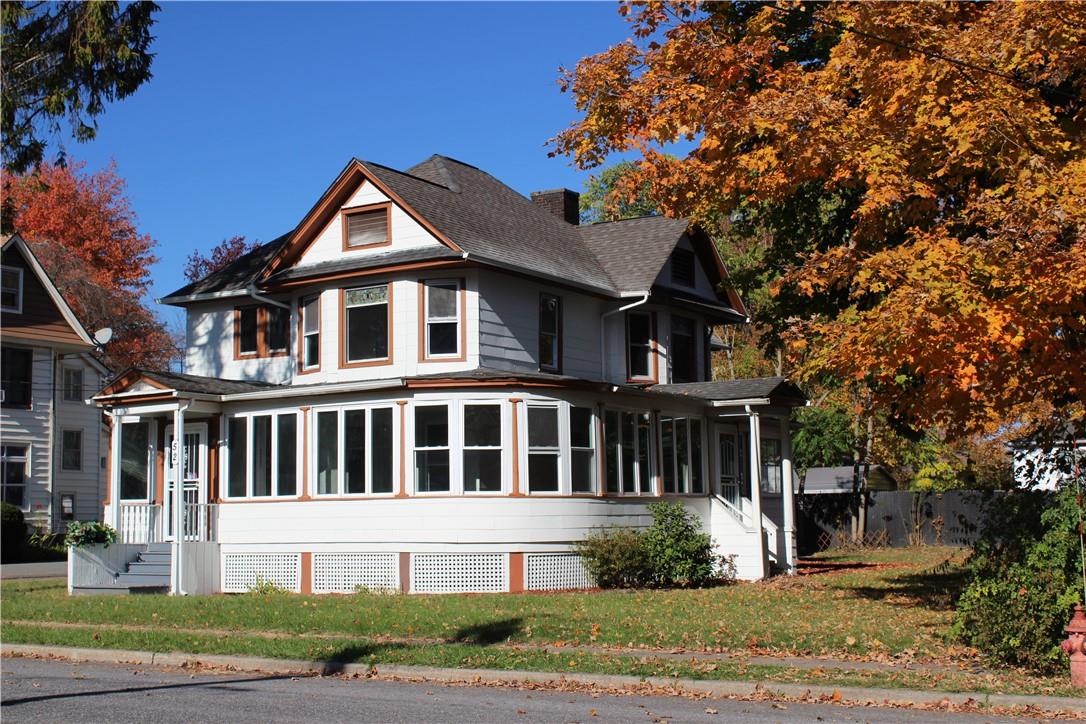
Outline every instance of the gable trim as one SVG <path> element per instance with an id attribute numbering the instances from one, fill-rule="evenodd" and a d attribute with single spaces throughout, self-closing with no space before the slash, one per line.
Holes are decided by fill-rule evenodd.
<path id="1" fill-rule="evenodd" d="M 78 319 L 49 276 L 45 271 L 29 246 L 19 234 L 15 232 L 3 245 L 2 250 L 7 251 L 12 247 L 16 248 L 37 277 L 51 299 L 60 311 L 62 316 L 78 337 L 87 345 L 94 348 L 96 344 L 86 329 Z M 23 292 L 25 295 L 25 278 L 23 284 Z"/>
<path id="2" fill-rule="evenodd" d="M 95 399 L 102 397 L 111 397 L 121 393 L 130 388 L 137 383 L 142 381 L 150 386 L 165 392 L 172 391 L 171 388 L 151 378 L 144 373 L 137 369 L 129 369 L 121 374 L 105 387 L 102 391 L 95 395 Z"/>
<path id="3" fill-rule="evenodd" d="M 687 232 L 696 255 L 705 270 L 714 269 L 717 273 L 717 282 L 713 285 L 724 284 L 724 292 L 732 308 L 749 319 L 749 312 L 731 282 L 725 265 L 716 245 L 706 232 L 696 224 L 691 224 Z"/>
<path id="4" fill-rule="evenodd" d="M 367 181 L 372 184 L 401 209 L 433 235 L 441 243 L 454 251 L 462 253 L 462 249 L 424 218 L 371 172 L 357 158 L 352 160 L 298 225 L 288 241 L 272 258 L 258 277 L 263 281 L 276 271 L 297 261 L 315 242 L 320 233 L 357 188 Z"/>

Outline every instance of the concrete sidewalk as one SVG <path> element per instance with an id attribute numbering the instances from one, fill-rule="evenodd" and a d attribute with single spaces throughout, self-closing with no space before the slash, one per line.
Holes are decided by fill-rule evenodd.
<path id="1" fill-rule="evenodd" d="M 10 644 L 5 644 L 0 651 L 1 655 L 56 658 L 68 660 L 185 668 L 199 667 L 271 674 L 293 674 L 394 677 L 448 683 L 525 683 L 563 685 L 577 684 L 614 689 L 642 689 L 649 687 L 666 692 L 708 695 L 716 697 L 810 699 L 866 705 L 931 707 L 939 704 L 979 708 L 994 707 L 1018 708 L 1086 717 L 1086 699 L 1045 696 L 967 693 L 797 684 L 730 680 L 704 680 L 618 675 L 444 668 L 400 665 L 374 666 L 363 664 L 183 653 L 156 653 L 139 651 Z"/>
<path id="2" fill-rule="evenodd" d="M 0 579 L 6 580 L 13 579 L 29 579 L 67 577 L 67 561 L 53 562 L 6 564 L 0 565 Z"/>

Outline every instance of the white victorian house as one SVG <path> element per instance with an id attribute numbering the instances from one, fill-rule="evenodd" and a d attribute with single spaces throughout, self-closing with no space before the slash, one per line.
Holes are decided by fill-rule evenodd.
<path id="1" fill-rule="evenodd" d="M 109 496 L 104 515 L 121 533 L 107 576 L 74 581 L 74 588 L 169 587 L 173 592 L 244 591 L 263 580 L 300 592 L 349 592 L 360 586 L 417 592 L 512 591 L 585 587 L 590 584 L 570 545 L 599 526 L 648 524 L 647 503 L 664 498 L 680 501 L 700 518 L 722 553 L 735 555 L 740 577 L 752 580 L 795 567 L 793 496 L 788 422 L 791 408 L 806 403 L 799 389 L 780 378 L 711 381 L 712 326 L 745 323 L 748 319 L 709 237 L 686 221 L 657 217 L 579 226 L 577 194 L 562 189 L 523 196 L 474 166 L 436 155 L 405 172 L 353 159 L 292 231 L 162 300 L 187 310 L 187 346 L 183 375 L 128 370 L 94 398 L 112 419 Z"/>

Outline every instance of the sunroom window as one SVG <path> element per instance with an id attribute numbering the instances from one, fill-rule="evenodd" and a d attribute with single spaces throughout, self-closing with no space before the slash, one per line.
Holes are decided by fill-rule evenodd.
<path id="1" fill-rule="evenodd" d="M 416 490 L 423 493 L 438 492 L 449 492 L 450 484 L 449 405 L 424 405 L 415 407 L 414 413 L 415 425 L 415 456 Z"/>
<path id="2" fill-rule="evenodd" d="M 701 420 L 680 418 L 662 417 L 660 421 L 661 449 L 661 473 L 664 493 L 703 493 L 703 470 L 701 448 Z"/>
<path id="3" fill-rule="evenodd" d="M 140 421 L 120 424 L 120 499 L 125 500 L 133 500 L 148 501 L 149 495 L 150 422 Z"/>
<path id="4" fill-rule="evenodd" d="M 596 489 L 597 468 L 595 450 L 595 417 L 591 408 L 571 406 L 569 411 L 570 423 L 571 487 L 572 493 L 594 493 Z"/>
<path id="5" fill-rule="evenodd" d="M 463 475 L 464 492 L 499 492 L 502 488 L 502 423 L 501 406 L 497 403 L 465 403 L 463 409 L 464 426 Z"/>
<path id="6" fill-rule="evenodd" d="M 780 439 L 767 438 L 761 440 L 760 450 L 761 454 L 761 491 L 769 495 L 782 493 L 782 466 L 781 443 Z"/>
<path id="7" fill-rule="evenodd" d="M 559 492 L 559 475 L 561 454 L 559 440 L 559 419 L 557 406 L 529 405 L 527 411 L 528 435 L 528 482 L 529 492 Z"/>
<path id="8" fill-rule="evenodd" d="M 346 363 L 352 363 L 389 359 L 389 296 L 390 284 L 375 286 L 345 290 L 344 295 Z"/>
<path id="9" fill-rule="evenodd" d="M 298 494 L 298 429 L 297 412 L 286 412 L 230 417 L 228 424 L 228 479 L 227 492 L 230 497 L 253 497 L 294 496 Z"/>
<path id="10" fill-rule="evenodd" d="M 324 410 L 317 411 L 317 434 L 316 449 L 317 471 L 317 495 L 358 495 L 391 493 L 393 489 L 393 416 L 391 407 L 373 407 Z"/>
<path id="11" fill-rule="evenodd" d="M 608 410 L 604 414 L 604 432 L 606 484 L 608 492 L 619 494 L 651 494 L 653 490 L 650 465 L 651 433 L 651 419 L 650 414 Z"/>

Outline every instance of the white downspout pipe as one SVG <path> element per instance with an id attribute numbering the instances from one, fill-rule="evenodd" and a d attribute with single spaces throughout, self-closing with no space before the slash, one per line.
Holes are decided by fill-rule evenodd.
<path id="1" fill-rule="evenodd" d="M 761 553 L 761 560 L 760 564 L 762 577 L 766 576 L 766 542 L 762 517 L 760 492 L 761 486 L 761 476 L 760 423 L 759 414 L 753 410 L 750 405 L 744 405 L 749 421 L 749 465 L 751 488 L 752 515 Z"/>
<path id="2" fill-rule="evenodd" d="M 783 532 L 785 543 L 785 552 L 787 569 L 789 574 L 796 574 L 796 535 L 795 512 L 795 495 L 792 480 L 793 475 L 792 450 L 789 421 L 791 416 L 786 415 L 780 421 L 782 493 L 783 497 Z"/>
<path id="3" fill-rule="evenodd" d="M 629 310 L 647 303 L 650 296 L 650 291 L 639 292 L 642 295 L 640 299 L 634 302 L 606 312 L 601 317 L 601 381 L 607 381 L 607 366 L 608 362 L 607 349 L 606 319 L 610 316 Z"/>
<path id="4" fill-rule="evenodd" d="M 292 304 L 281 302 L 262 295 L 257 292 L 255 283 L 251 282 L 246 287 L 246 294 L 254 299 L 254 300 L 289 310 L 292 310 Z"/>

